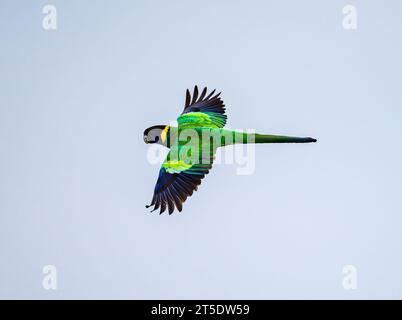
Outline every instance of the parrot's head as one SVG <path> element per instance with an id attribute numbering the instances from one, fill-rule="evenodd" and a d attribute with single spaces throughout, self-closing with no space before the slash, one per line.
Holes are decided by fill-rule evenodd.
<path id="1" fill-rule="evenodd" d="M 159 143 L 159 144 L 163 144 L 163 134 L 168 126 L 164 125 L 156 125 L 146 129 L 144 132 L 144 142 L 148 144 Z"/>

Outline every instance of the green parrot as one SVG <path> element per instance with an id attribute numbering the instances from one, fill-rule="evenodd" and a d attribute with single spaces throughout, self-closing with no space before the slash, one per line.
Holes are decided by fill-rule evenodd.
<path id="1" fill-rule="evenodd" d="M 144 132 L 144 142 L 148 144 L 159 144 L 171 149 L 161 167 L 151 203 L 145 208 L 153 207 L 152 212 L 160 208 L 160 215 L 168 209 L 169 214 L 173 213 L 176 207 L 181 213 L 183 202 L 196 191 L 202 180 L 211 168 L 217 148 L 238 143 L 306 143 L 316 142 L 316 139 L 308 137 L 293 137 L 240 132 L 224 129 L 227 119 L 225 112 L 225 106 L 220 97 L 220 93 L 215 94 L 215 89 L 207 95 L 206 86 L 199 95 L 198 86 L 195 86 L 192 96 L 187 88 L 184 111 L 177 119 L 178 126 L 158 125 L 147 128 Z"/>

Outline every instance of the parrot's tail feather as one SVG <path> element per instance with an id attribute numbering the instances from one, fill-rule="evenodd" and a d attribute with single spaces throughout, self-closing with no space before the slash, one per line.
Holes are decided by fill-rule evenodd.
<path id="1" fill-rule="evenodd" d="M 310 143 L 315 142 L 318 140 L 310 137 L 295 137 L 285 136 L 273 135 L 255 134 L 255 143 Z"/>

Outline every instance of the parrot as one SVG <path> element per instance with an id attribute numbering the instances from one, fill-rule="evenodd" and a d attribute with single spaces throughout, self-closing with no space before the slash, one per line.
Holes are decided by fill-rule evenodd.
<path id="1" fill-rule="evenodd" d="M 216 89 L 207 94 L 208 90 L 206 86 L 200 93 L 196 85 L 191 96 L 187 88 L 184 109 L 177 119 L 177 126 L 165 125 L 155 125 L 145 129 L 143 139 L 146 144 L 158 144 L 170 149 L 165 160 L 161 166 L 150 204 L 146 208 L 152 207 L 152 212 L 159 209 L 159 215 L 167 210 L 170 216 L 176 208 L 180 213 L 183 208 L 183 204 L 198 188 L 203 178 L 209 173 L 216 154 L 217 148 L 235 144 L 259 143 L 312 143 L 318 141 L 310 137 L 296 137 L 277 135 L 249 133 L 225 129 L 227 118 L 225 105 L 221 97 L 221 92 L 215 94 Z"/>

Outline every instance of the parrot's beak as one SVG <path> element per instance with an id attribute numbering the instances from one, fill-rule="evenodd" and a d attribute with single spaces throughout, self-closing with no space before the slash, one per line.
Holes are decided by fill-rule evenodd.
<path id="1" fill-rule="evenodd" d="M 143 135 L 145 136 L 143 138 L 145 143 L 148 144 L 147 136 Z"/>

